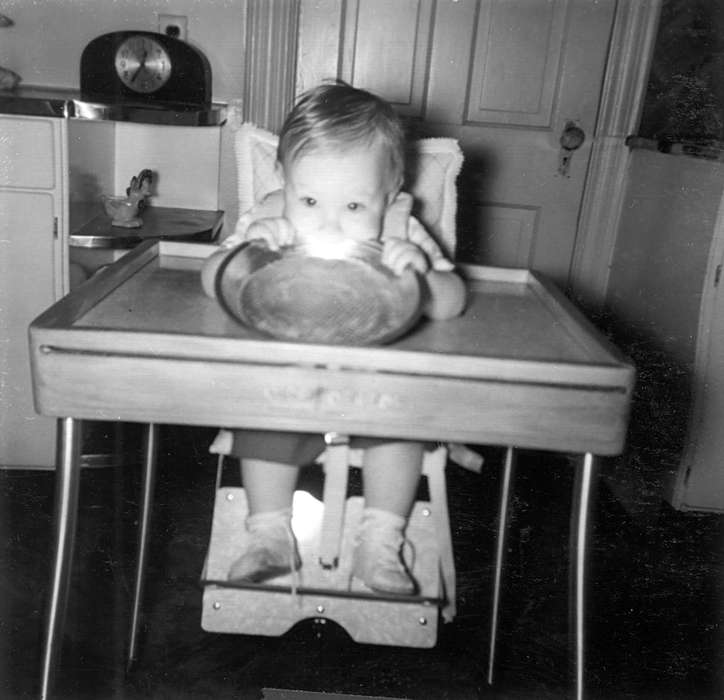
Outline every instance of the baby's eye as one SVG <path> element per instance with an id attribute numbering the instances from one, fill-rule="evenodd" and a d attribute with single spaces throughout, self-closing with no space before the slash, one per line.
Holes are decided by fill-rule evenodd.
<path id="1" fill-rule="evenodd" d="M 351 211 L 356 211 L 360 209 L 362 205 L 356 202 L 352 202 L 347 205 L 347 208 Z"/>
<path id="2" fill-rule="evenodd" d="M 309 207 L 313 207 L 317 204 L 317 200 L 311 197 L 304 197 L 302 200 L 305 205 Z"/>

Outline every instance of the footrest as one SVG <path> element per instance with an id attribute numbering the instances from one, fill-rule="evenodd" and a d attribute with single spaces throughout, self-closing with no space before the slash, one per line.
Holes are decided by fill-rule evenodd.
<path id="1" fill-rule="evenodd" d="M 343 627 L 354 641 L 362 643 L 423 648 L 433 647 L 437 641 L 438 607 L 430 602 L 413 603 L 367 598 L 283 592 L 206 586 L 203 597 L 202 629 L 212 632 L 273 636 L 282 635 L 303 619 L 330 619 Z"/>
<path id="2" fill-rule="evenodd" d="M 202 629 L 214 632 L 277 636 L 287 631 L 296 623 L 307 618 L 331 619 L 341 625 L 356 642 L 431 648 L 436 642 L 439 611 L 443 597 L 435 525 L 430 502 L 417 502 L 410 517 L 406 533 L 411 548 L 406 559 L 419 586 L 419 595 L 408 597 L 379 596 L 351 576 L 354 539 L 363 509 L 362 497 L 347 498 L 339 561 L 337 568 L 324 569 L 319 562 L 323 504 L 308 493 L 299 490 L 294 497 L 292 527 L 297 539 L 302 566 L 297 575 L 287 574 L 271 579 L 260 585 L 245 587 L 229 587 L 217 584 L 226 580 L 228 570 L 243 548 L 244 525 L 248 510 L 244 488 L 225 487 L 217 489 L 210 545 L 202 583 L 206 582 L 203 596 Z"/>

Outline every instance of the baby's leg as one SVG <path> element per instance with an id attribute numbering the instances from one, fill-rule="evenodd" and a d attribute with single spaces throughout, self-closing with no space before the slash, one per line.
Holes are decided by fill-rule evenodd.
<path id="1" fill-rule="evenodd" d="M 298 569 L 301 564 L 294 536 L 291 528 L 292 502 L 298 475 L 298 467 L 291 465 L 257 459 L 241 459 L 241 472 L 249 508 L 249 514 L 246 521 L 246 537 L 243 551 L 230 567 L 228 580 L 238 582 L 260 582 Z"/>
<path id="2" fill-rule="evenodd" d="M 413 504 L 421 472 L 423 453 L 422 443 L 406 442 L 391 442 L 365 448 L 364 455 L 363 474 L 365 503 L 367 507 L 379 509 L 390 512 L 407 519 Z"/>
<path id="3" fill-rule="evenodd" d="M 315 434 L 290 433 L 253 430 L 234 430 L 233 454 L 241 460 L 241 472 L 249 507 L 249 516 L 246 522 L 246 531 L 241 555 L 230 568 L 228 579 L 241 582 L 259 582 L 299 568 L 301 564 L 291 524 L 293 495 L 298 475 L 298 464 L 309 464 L 324 448 L 323 436 Z"/>
<path id="4" fill-rule="evenodd" d="M 376 445 L 365 448 L 363 470 L 365 506 L 354 556 L 353 573 L 372 589 L 386 593 L 401 594 L 413 594 L 417 587 L 402 557 L 405 527 L 413 504 L 421 472 L 424 445 L 417 443 L 399 442 Z"/>
<path id="5" fill-rule="evenodd" d="M 242 480 L 246 493 L 250 516 L 260 513 L 291 509 L 294 492 L 298 477 L 298 467 L 292 465 L 258 459 L 249 459 L 243 458 L 241 462 L 241 470 Z"/>

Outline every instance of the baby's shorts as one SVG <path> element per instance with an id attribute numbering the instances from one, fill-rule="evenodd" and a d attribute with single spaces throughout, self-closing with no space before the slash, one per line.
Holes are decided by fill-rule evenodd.
<path id="1" fill-rule="evenodd" d="M 307 433 L 252 430 L 234 430 L 232 454 L 238 458 L 255 459 L 286 464 L 303 466 L 312 463 L 325 449 L 324 435 L 316 433 Z M 414 442 L 419 445 L 420 441 L 412 441 L 352 436 L 350 440 L 350 447 L 361 449 L 394 442 Z M 424 443 L 425 449 L 434 449 L 434 443 Z"/>

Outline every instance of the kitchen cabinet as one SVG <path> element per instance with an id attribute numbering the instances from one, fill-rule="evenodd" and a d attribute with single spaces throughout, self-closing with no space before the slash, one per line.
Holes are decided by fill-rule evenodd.
<path id="1" fill-rule="evenodd" d="M 724 264 L 724 198 L 721 198 L 714 223 L 702 288 L 702 297 L 699 311 L 694 368 L 693 398 L 685 446 L 669 498 L 672 505 L 683 510 L 724 512 L 724 411 L 724 294 L 721 275 Z M 719 167 L 718 186 L 724 184 L 724 168 Z"/>
<path id="2" fill-rule="evenodd" d="M 36 414 L 33 406 L 27 335 L 28 326 L 37 315 L 68 291 L 66 121 L 60 117 L 0 116 L 0 466 L 51 468 L 55 460 L 55 421 Z"/>
<path id="3" fill-rule="evenodd" d="M 218 210 L 219 188 L 220 132 L 225 116 L 224 105 L 218 104 L 180 111 L 84 103 L 74 91 L 22 87 L 12 92 L 0 93 L 0 468 L 55 468 L 56 425 L 53 420 L 34 413 L 27 335 L 29 322 L 101 266 L 115 261 L 136 244 L 105 239 L 101 248 L 95 247 L 98 238 L 113 239 L 109 219 L 102 214 L 100 194 L 122 194 L 133 176 L 144 168 L 151 168 L 157 177 L 153 215 L 140 231 L 147 236 L 168 237 L 172 232 L 193 236 L 193 226 L 213 237 L 221 226 L 224 213 Z"/>

